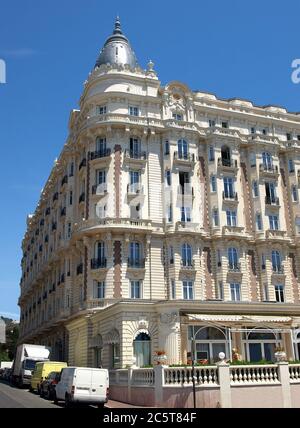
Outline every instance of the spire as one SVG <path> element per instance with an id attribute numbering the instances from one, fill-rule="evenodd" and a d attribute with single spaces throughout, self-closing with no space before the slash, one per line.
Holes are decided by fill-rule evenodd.
<path id="1" fill-rule="evenodd" d="M 103 64 L 119 64 L 128 65 L 133 68 L 138 66 L 137 60 L 134 52 L 126 36 L 122 32 L 120 20 L 119 16 L 117 16 L 115 22 L 113 34 L 107 39 L 100 53 L 96 62 L 95 67 L 98 67 Z"/>

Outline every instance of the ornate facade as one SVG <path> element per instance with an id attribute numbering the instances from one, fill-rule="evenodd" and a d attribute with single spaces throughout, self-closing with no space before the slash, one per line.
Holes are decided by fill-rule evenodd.
<path id="1" fill-rule="evenodd" d="M 299 304 L 300 248 L 300 116 L 275 106 L 258 107 L 243 99 L 222 100 L 211 94 L 190 90 L 185 84 L 174 81 L 162 87 L 150 60 L 146 71 L 139 67 L 134 53 L 117 20 L 113 34 L 106 42 L 84 86 L 79 109 L 72 111 L 69 123 L 69 136 L 44 188 L 35 213 L 28 217 L 23 249 L 20 305 L 21 309 L 21 342 L 43 343 L 52 346 L 54 358 L 67 359 L 72 364 L 111 367 L 125 367 L 135 362 L 140 366 L 151 364 L 156 350 L 165 350 L 169 363 L 184 363 L 191 358 L 192 344 L 198 360 L 214 360 L 222 350 L 230 359 L 235 348 L 243 360 L 273 360 L 276 346 L 283 347 L 291 360 L 300 359 L 300 308 Z"/>

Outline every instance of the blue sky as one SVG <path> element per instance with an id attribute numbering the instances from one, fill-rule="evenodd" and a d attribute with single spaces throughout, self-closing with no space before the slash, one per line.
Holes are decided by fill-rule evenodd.
<path id="1" fill-rule="evenodd" d="M 230 98 L 237 97 L 249 99 L 259 105 L 271 104 L 282 105 L 291 111 L 300 111 L 300 84 L 296 85 L 291 82 L 291 64 L 293 59 L 300 58 L 299 27 L 300 4 L 297 0 L 273 1 L 269 0 L 233 1 L 153 1 L 143 6 L 141 1 L 59 0 L 46 1 L 32 0 L 0 0 L 0 58 L 7 62 L 7 84 L 0 84 L 0 140 L 2 157 L 0 176 L 3 186 L 1 194 L 0 231 L 0 314 L 18 314 L 17 300 L 19 293 L 20 263 L 21 254 L 20 245 L 25 229 L 26 214 L 33 212 L 41 190 L 47 178 L 54 160 L 59 154 L 67 135 L 67 124 L 70 110 L 77 107 L 83 83 L 94 64 L 99 50 L 106 38 L 111 32 L 116 14 L 120 14 L 123 30 L 129 38 L 141 65 L 145 67 L 149 59 L 153 60 L 162 84 L 175 80 L 183 81 L 192 89 L 198 89 L 216 93 L 219 97 Z"/>

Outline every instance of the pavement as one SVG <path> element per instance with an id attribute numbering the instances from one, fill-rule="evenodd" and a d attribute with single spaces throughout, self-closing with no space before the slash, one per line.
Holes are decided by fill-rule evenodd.
<path id="1" fill-rule="evenodd" d="M 41 398 L 38 394 L 30 393 L 28 389 L 21 389 L 14 387 L 3 381 L 0 381 L 0 409 L 3 408 L 54 408 L 58 409 L 63 407 L 63 403 L 59 403 L 59 405 L 56 405 L 52 402 Z M 114 408 L 141 408 L 141 407 L 119 402 L 113 400 L 109 400 L 105 407 L 113 409 Z"/>

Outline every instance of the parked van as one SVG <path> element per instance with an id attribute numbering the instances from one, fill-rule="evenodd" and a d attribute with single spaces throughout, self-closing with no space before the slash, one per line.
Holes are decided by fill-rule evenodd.
<path id="1" fill-rule="evenodd" d="M 30 389 L 32 391 L 37 390 L 39 394 L 40 392 L 40 386 L 41 384 L 50 373 L 51 372 L 55 371 L 60 372 L 63 368 L 67 367 L 67 363 L 63 362 L 59 362 L 47 361 L 45 362 L 38 362 L 35 364 L 35 368 L 32 375 Z"/>
<path id="2" fill-rule="evenodd" d="M 54 401 L 57 403 L 59 401 L 65 401 L 66 408 L 72 406 L 72 404 L 81 403 L 97 405 L 99 407 L 103 407 L 108 400 L 109 382 L 109 377 L 108 370 L 104 369 L 81 367 L 67 367 L 62 370 L 60 378 L 55 390 L 56 396 Z"/>

